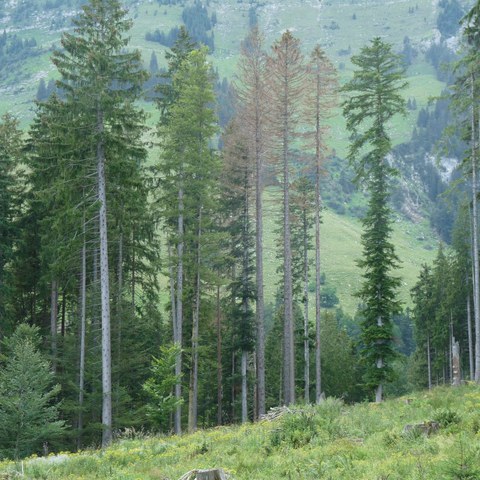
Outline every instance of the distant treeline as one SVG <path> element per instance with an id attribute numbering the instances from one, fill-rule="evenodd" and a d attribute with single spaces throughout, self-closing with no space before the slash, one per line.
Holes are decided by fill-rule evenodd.
<path id="1" fill-rule="evenodd" d="M 201 43 L 209 47 L 211 53 L 214 51 L 214 34 L 212 30 L 217 23 L 216 12 L 209 16 L 207 9 L 201 2 L 197 1 L 191 6 L 185 7 L 182 13 L 182 20 L 186 27 L 190 35 L 196 42 Z M 152 41 L 168 47 L 172 47 L 178 38 L 179 34 L 179 28 L 175 27 L 166 33 L 157 29 L 153 32 L 147 32 L 144 38 L 148 41 Z"/>

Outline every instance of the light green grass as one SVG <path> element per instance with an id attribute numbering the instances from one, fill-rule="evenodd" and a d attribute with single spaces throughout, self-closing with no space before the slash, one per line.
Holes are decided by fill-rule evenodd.
<path id="1" fill-rule="evenodd" d="M 455 476 L 477 471 L 480 464 L 480 388 L 472 385 L 457 388 L 441 387 L 429 392 L 422 392 L 381 404 L 364 403 L 346 407 L 339 400 L 329 399 L 317 407 L 308 407 L 294 414 L 288 414 L 278 420 L 251 425 L 215 428 L 180 437 L 146 437 L 130 440 L 120 440 L 104 451 L 87 451 L 42 459 L 27 459 L 23 464 L 10 462 L 0 463 L 0 478 L 9 479 L 17 478 L 14 472 L 23 469 L 23 479 L 74 480 L 110 479 L 121 480 L 176 480 L 192 469 L 222 468 L 231 475 L 232 480 L 320 479 L 339 480 L 450 480 L 462 478 L 475 479 L 479 476 Z M 419 424 L 434 420 L 440 420 L 440 429 L 429 436 L 404 432 L 405 425 Z"/>
<path id="2" fill-rule="evenodd" d="M 360 240 L 362 229 L 360 220 L 338 214 L 326 208 L 322 214 L 323 222 L 321 226 L 321 247 L 322 269 L 326 276 L 328 283 L 336 287 L 341 306 L 349 315 L 354 315 L 358 302 L 355 293 L 359 290 L 361 283 L 361 271 L 355 263 L 363 255 Z M 391 238 L 401 262 L 400 270 L 393 273 L 403 280 L 397 296 L 405 306 L 411 305 L 410 291 L 416 282 L 423 263 L 431 264 L 436 254 L 437 240 L 426 223 L 416 224 L 397 218 L 393 225 L 394 230 Z M 281 199 L 277 191 L 269 189 L 265 195 L 265 242 L 264 261 L 266 302 L 273 302 L 279 279 L 277 271 L 280 261 L 276 256 L 278 250 L 276 243 L 279 234 L 275 232 L 281 213 Z M 310 278 L 314 278 L 315 265 L 314 252 L 311 250 L 309 259 L 311 268 Z M 313 309 L 313 300 L 310 305 Z"/>

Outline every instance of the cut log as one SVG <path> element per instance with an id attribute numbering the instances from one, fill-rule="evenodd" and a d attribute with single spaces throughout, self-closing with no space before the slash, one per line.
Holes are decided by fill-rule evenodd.
<path id="1" fill-rule="evenodd" d="M 222 469 L 210 469 L 206 470 L 193 470 L 183 475 L 179 480 L 227 480 L 227 477 L 225 473 Z"/>

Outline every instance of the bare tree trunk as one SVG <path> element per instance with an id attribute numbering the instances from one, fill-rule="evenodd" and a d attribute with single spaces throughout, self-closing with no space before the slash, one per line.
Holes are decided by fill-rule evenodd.
<path id="1" fill-rule="evenodd" d="M 66 297 L 65 288 L 62 293 L 62 299 L 61 318 L 61 336 L 63 339 L 65 335 L 66 325 Z"/>
<path id="2" fill-rule="evenodd" d="M 292 282 L 292 265 L 290 221 L 289 176 L 289 130 L 290 132 L 288 105 L 289 105 L 288 92 L 288 86 L 285 85 L 283 137 L 282 151 L 283 157 L 283 189 L 284 251 L 284 349 L 284 398 L 286 406 L 295 402 L 295 377 L 294 344 L 293 305 Z"/>
<path id="3" fill-rule="evenodd" d="M 256 114 L 255 145 L 256 169 L 256 189 L 255 194 L 256 200 L 256 313 L 257 335 L 256 341 L 257 379 L 257 394 L 258 416 L 265 414 L 266 395 L 265 384 L 265 336 L 264 313 L 263 252 L 263 200 L 262 196 L 263 184 L 263 164 L 261 155 L 260 116 L 258 112 Z"/>
<path id="4" fill-rule="evenodd" d="M 306 405 L 310 403 L 310 360 L 309 337 L 309 318 L 308 314 L 309 300 L 309 279 L 308 256 L 307 228 L 308 228 L 306 215 L 306 211 L 304 208 L 303 217 L 303 245 L 304 253 L 303 251 L 304 269 L 304 361 L 305 365 L 304 376 L 304 397 Z"/>
<path id="5" fill-rule="evenodd" d="M 52 369 L 55 374 L 57 370 L 57 358 L 58 354 L 57 337 L 57 327 L 58 305 L 58 285 L 56 280 L 52 280 L 51 285 L 51 292 L 50 325 L 51 344 L 52 364 Z"/>
<path id="6" fill-rule="evenodd" d="M 195 432 L 197 429 L 198 405 L 198 366 L 199 356 L 198 352 L 199 332 L 200 298 L 200 275 L 201 253 L 202 221 L 202 208 L 200 205 L 198 219 L 199 224 L 198 228 L 197 245 L 196 273 L 195 290 L 195 295 L 192 328 L 192 366 L 190 388 L 189 419 L 189 432 Z"/>
<path id="7" fill-rule="evenodd" d="M 102 439 L 102 446 L 105 447 L 111 443 L 112 437 L 112 403 L 111 380 L 111 343 L 110 320 L 110 297 L 109 274 L 107 220 L 106 186 L 105 167 L 105 155 L 103 141 L 101 138 L 97 145 L 98 192 L 100 205 L 99 216 L 100 252 L 100 266 L 102 326 L 102 422 L 103 426 Z M 97 133 L 102 136 L 104 127 L 103 113 L 98 105 L 97 110 Z"/>
<path id="8" fill-rule="evenodd" d="M 468 344 L 469 366 L 469 374 L 470 380 L 474 380 L 474 367 L 473 344 L 472 327 L 471 316 L 470 293 L 467 296 L 467 330 Z M 469 284 L 467 275 L 467 290 Z"/>
<path id="9" fill-rule="evenodd" d="M 177 277 L 176 332 L 177 337 L 174 340 L 179 349 L 176 359 L 175 368 L 175 374 L 178 380 L 175 386 L 175 397 L 178 403 L 182 398 L 182 383 L 181 379 L 182 369 L 182 354 L 181 352 L 183 336 L 183 269 L 184 223 L 183 212 L 184 208 L 183 197 L 183 187 L 180 187 L 178 195 L 178 204 L 179 212 L 177 228 L 178 232 L 177 259 L 178 263 L 177 268 Z M 176 435 L 181 434 L 182 428 L 181 422 L 182 412 L 181 406 L 179 402 L 175 412 L 174 426 Z"/>
<path id="10" fill-rule="evenodd" d="M 232 365 L 231 376 L 232 380 L 231 393 L 231 402 L 232 410 L 231 408 L 232 422 L 236 421 L 235 420 L 236 411 L 235 408 L 235 365 L 236 359 L 235 350 L 233 350 L 232 353 Z"/>
<path id="11" fill-rule="evenodd" d="M 480 280 L 479 275 L 478 229 L 477 196 L 477 167 L 476 160 L 477 150 L 475 130 L 475 112 L 474 101 L 475 97 L 474 86 L 474 77 L 472 73 L 471 78 L 471 97 L 472 102 L 471 113 L 471 127 L 472 131 L 471 135 L 472 177 L 472 200 L 473 232 L 473 257 L 474 279 L 473 283 L 474 289 L 473 295 L 474 301 L 475 337 L 475 381 L 480 384 L 480 301 L 479 284 Z"/>
<path id="12" fill-rule="evenodd" d="M 248 352 L 244 350 L 242 351 L 241 364 L 242 392 L 242 401 L 241 399 L 242 407 L 242 420 L 241 418 L 242 423 L 246 423 L 248 420 L 247 392 L 247 368 Z"/>
<path id="13" fill-rule="evenodd" d="M 84 216 L 83 225 L 83 242 L 81 256 L 81 267 L 80 290 L 80 350 L 79 373 L 79 388 L 78 407 L 79 405 L 78 422 L 77 450 L 80 450 L 82 446 L 83 420 L 84 389 L 85 367 L 85 360 L 86 320 L 86 245 L 85 218 Z"/>
<path id="14" fill-rule="evenodd" d="M 122 356 L 122 304 L 123 282 L 123 249 L 124 245 L 123 238 L 123 232 L 120 232 L 119 239 L 118 264 L 117 265 L 117 303 L 116 307 L 117 321 L 117 365 L 118 371 L 116 383 L 115 407 L 117 412 L 118 412 L 120 404 L 120 381 L 121 375 L 120 368 Z"/>
<path id="15" fill-rule="evenodd" d="M 432 388 L 432 380 L 431 361 L 430 341 L 430 335 L 431 334 L 427 333 L 427 360 L 428 380 L 428 387 L 430 391 Z"/>
<path id="16" fill-rule="evenodd" d="M 220 287 L 218 284 L 217 289 L 217 300 L 216 298 L 217 306 L 216 318 L 217 340 L 217 424 L 222 425 L 223 421 L 223 417 L 222 413 L 223 407 L 222 405 L 223 401 L 223 393 L 222 356 L 222 331 L 221 322 L 220 299 Z"/>
<path id="17" fill-rule="evenodd" d="M 132 258 L 131 285 L 131 308 L 132 316 L 136 315 L 135 314 L 135 309 L 136 287 L 136 266 L 135 243 L 135 233 L 133 229 L 132 232 Z"/>
<path id="18" fill-rule="evenodd" d="M 376 391 L 376 403 L 379 403 L 383 401 L 383 385 L 384 384 L 380 383 L 377 388 Z M 376 367 L 380 369 L 384 367 L 384 362 L 382 357 L 376 359 Z M 380 315 L 377 319 L 377 325 L 380 327 L 384 326 L 383 325 L 383 320 L 381 316 Z"/>
<path id="19" fill-rule="evenodd" d="M 453 348 L 454 342 L 453 329 L 453 325 L 452 312 L 450 312 L 450 326 L 449 331 L 450 329 L 449 342 L 449 379 L 451 383 L 453 380 Z"/>

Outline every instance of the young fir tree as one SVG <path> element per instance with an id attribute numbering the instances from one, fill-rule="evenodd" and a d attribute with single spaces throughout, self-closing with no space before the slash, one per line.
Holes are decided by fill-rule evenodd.
<path id="1" fill-rule="evenodd" d="M 9 338 L 4 342 L 6 353 L 0 372 L 0 455 L 16 459 L 25 457 L 33 453 L 41 453 L 44 442 L 56 442 L 64 433 L 64 422 L 59 419 L 58 401 L 59 385 L 53 386 L 54 378 L 49 364 L 39 350 L 40 340 L 38 328 L 21 324 Z"/>
<path id="2" fill-rule="evenodd" d="M 125 47 L 129 44 L 126 35 L 131 26 L 131 21 L 126 19 L 126 12 L 117 0 L 90 0 L 83 8 L 81 13 L 74 21 L 75 28 L 74 33 L 65 33 L 62 39 L 63 50 L 54 53 L 53 61 L 61 75 L 60 86 L 65 93 L 65 102 L 76 115 L 72 129 L 89 141 L 91 156 L 95 159 L 97 171 L 99 253 L 101 297 L 102 353 L 102 416 L 103 432 L 102 443 L 105 447 L 111 442 L 112 434 L 111 333 L 110 316 L 110 278 L 107 215 L 107 177 L 113 173 L 115 161 L 122 156 L 131 159 L 145 154 L 138 142 L 140 136 L 129 133 L 142 130 L 144 114 L 135 107 L 134 102 L 140 96 L 142 87 L 147 77 L 141 66 L 141 57 L 138 51 L 126 52 Z"/>
<path id="3" fill-rule="evenodd" d="M 352 57 L 352 63 L 359 68 L 354 73 L 353 79 L 344 86 L 343 91 L 351 96 L 342 104 L 348 129 L 352 136 L 348 157 L 356 169 L 357 178 L 365 183 L 370 195 L 367 214 L 363 220 L 364 230 L 362 234 L 363 258 L 358 263 L 363 270 L 364 283 L 358 294 L 363 303 L 362 313 L 364 318 L 362 323 L 363 359 L 366 365 L 365 383 L 374 390 L 377 403 L 383 399 L 383 386 L 391 377 L 392 370 L 391 361 L 394 355 L 392 315 L 401 309 L 395 293 L 401 280 L 391 274 L 398 266 L 398 258 L 395 253 L 393 244 L 389 240 L 392 230 L 392 213 L 389 204 L 389 177 L 397 173 L 388 162 L 387 156 L 391 149 L 391 140 L 388 134 L 388 123 L 395 114 L 405 112 L 405 102 L 399 92 L 407 86 L 403 80 L 404 72 L 399 55 L 394 54 L 391 46 L 377 37 L 368 45 L 362 48 L 360 54 Z"/>

